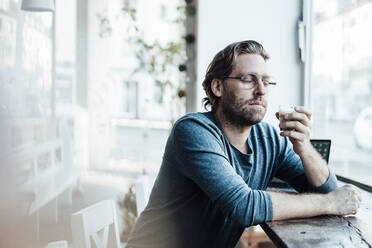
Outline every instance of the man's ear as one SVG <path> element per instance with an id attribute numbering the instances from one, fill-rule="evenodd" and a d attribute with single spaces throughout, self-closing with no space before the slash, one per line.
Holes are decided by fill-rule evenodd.
<path id="1" fill-rule="evenodd" d="M 221 97 L 223 90 L 222 80 L 218 79 L 213 79 L 211 83 L 211 89 L 214 95 L 218 97 Z"/>

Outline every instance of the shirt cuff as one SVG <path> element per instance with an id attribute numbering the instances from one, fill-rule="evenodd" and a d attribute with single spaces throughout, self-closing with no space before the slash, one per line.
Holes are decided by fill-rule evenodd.
<path id="1" fill-rule="evenodd" d="M 264 191 L 263 192 L 265 196 L 266 206 L 266 211 L 265 222 L 269 222 L 272 221 L 273 215 L 273 209 L 271 197 L 268 192 Z"/>
<path id="2" fill-rule="evenodd" d="M 315 187 L 311 188 L 316 192 L 321 193 L 328 193 L 336 189 L 338 186 L 337 178 L 336 178 L 335 174 L 330 171 L 329 172 L 329 176 L 325 183 L 322 185 Z"/>

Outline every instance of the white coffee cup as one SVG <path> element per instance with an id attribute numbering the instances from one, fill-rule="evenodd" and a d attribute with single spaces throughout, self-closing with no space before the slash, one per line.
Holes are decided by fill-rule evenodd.
<path id="1" fill-rule="evenodd" d="M 281 121 L 287 113 L 288 114 L 295 112 L 295 110 L 293 106 L 291 106 L 279 105 L 279 120 Z M 294 130 L 292 129 L 280 129 L 282 130 L 286 130 L 286 131 L 290 130 Z"/>
<path id="2" fill-rule="evenodd" d="M 284 115 L 289 114 L 295 112 L 295 111 L 294 107 L 290 106 L 279 105 L 279 119 L 281 119 Z"/>

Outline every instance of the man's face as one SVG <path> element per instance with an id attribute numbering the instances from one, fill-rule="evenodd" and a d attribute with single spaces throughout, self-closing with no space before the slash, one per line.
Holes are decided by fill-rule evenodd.
<path id="1" fill-rule="evenodd" d="M 238 79 L 226 79 L 222 84 L 223 89 L 219 104 L 223 113 L 227 120 L 233 124 L 241 126 L 251 126 L 259 122 L 264 118 L 267 108 L 267 89 L 264 85 L 261 79 L 268 76 L 267 73 L 267 66 L 263 57 L 257 54 L 242 54 L 237 57 L 234 68 L 229 77 L 238 77 L 249 74 L 255 74 L 258 84 L 255 84 L 253 88 L 247 87 L 248 84 Z"/>

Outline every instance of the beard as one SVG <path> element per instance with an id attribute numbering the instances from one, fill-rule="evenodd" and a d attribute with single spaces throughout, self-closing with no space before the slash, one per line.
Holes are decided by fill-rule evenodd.
<path id="1" fill-rule="evenodd" d="M 245 100 L 242 98 L 237 98 L 231 91 L 225 90 L 226 94 L 220 99 L 221 109 L 226 121 L 233 125 L 241 127 L 248 126 L 252 126 L 262 121 L 266 113 L 267 109 L 267 101 L 264 97 L 260 96 L 255 97 L 251 99 Z M 251 106 L 252 103 L 258 101 L 263 104 L 263 108 L 259 108 Z"/>

